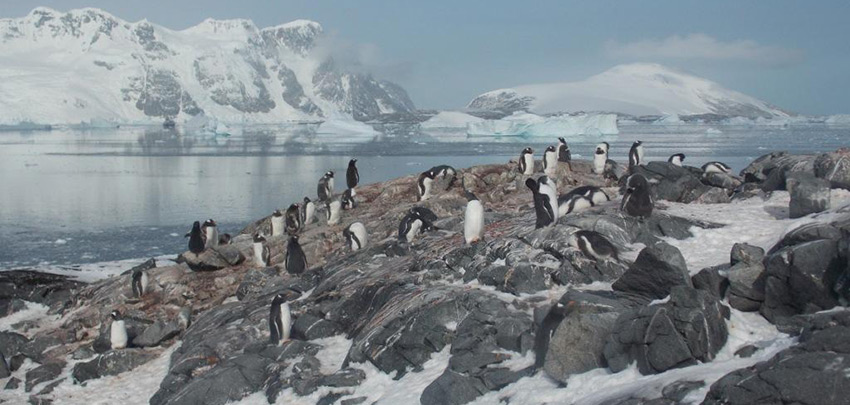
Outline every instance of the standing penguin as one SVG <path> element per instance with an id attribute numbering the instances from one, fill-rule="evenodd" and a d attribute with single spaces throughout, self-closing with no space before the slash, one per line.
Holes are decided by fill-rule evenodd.
<path id="1" fill-rule="evenodd" d="M 563 137 L 559 137 L 558 152 L 558 160 L 562 162 L 571 162 L 571 152 L 568 145 Z"/>
<path id="2" fill-rule="evenodd" d="M 285 294 L 277 294 L 273 299 L 271 304 L 269 320 L 270 340 L 271 344 L 276 345 L 280 345 L 289 340 L 291 325 L 291 315 L 289 306 Z"/>
<path id="3" fill-rule="evenodd" d="M 610 146 L 607 142 L 602 142 L 596 146 L 593 162 L 593 173 L 599 174 L 603 174 L 605 170 L 608 159 L 608 155 Z"/>
<path id="4" fill-rule="evenodd" d="M 201 253 L 205 250 L 205 245 L 203 240 L 203 236 L 201 230 L 201 226 L 199 221 L 194 221 L 192 229 L 186 237 L 189 237 L 188 247 L 189 251 L 197 255 Z"/>
<path id="5" fill-rule="evenodd" d="M 417 189 L 418 193 L 419 201 L 423 201 L 428 199 L 431 195 L 431 191 L 435 176 L 435 173 L 429 170 L 420 174 L 417 181 Z"/>
<path id="6" fill-rule="evenodd" d="M 368 242 L 368 235 L 365 226 L 360 222 L 354 222 L 345 229 L 343 231 L 343 235 L 352 252 L 357 251 L 365 247 Z"/>
<path id="7" fill-rule="evenodd" d="M 141 269 L 137 268 L 132 272 L 131 277 L 131 285 L 133 297 L 137 298 L 141 298 L 147 291 L 147 287 L 149 282 L 147 273 Z"/>
<path id="8" fill-rule="evenodd" d="M 286 271 L 290 274 L 302 274 L 308 267 L 305 254 L 298 240 L 298 236 L 291 236 L 288 243 L 285 258 L 285 265 Z"/>
<path id="9" fill-rule="evenodd" d="M 291 204 L 286 211 L 285 216 L 285 232 L 291 235 L 296 234 L 301 230 L 302 226 L 300 208 L 300 204 Z"/>
<path id="10" fill-rule="evenodd" d="M 732 169 L 727 165 L 721 162 L 715 161 L 706 163 L 702 166 L 702 170 L 706 173 L 718 172 L 727 174 L 731 173 Z"/>
<path id="11" fill-rule="evenodd" d="M 470 244 L 475 243 L 483 239 L 484 221 L 484 213 L 483 206 L 479 199 L 471 192 L 465 189 L 464 192 L 467 202 L 464 218 L 464 237 L 466 244 Z"/>
<path id="12" fill-rule="evenodd" d="M 605 202 L 610 201 L 610 197 L 603 191 L 599 187 L 591 186 L 581 186 L 569 191 L 566 195 L 562 196 L 562 198 L 567 199 L 574 195 L 580 195 L 585 197 L 591 200 L 594 205 L 597 205 Z"/>
<path id="13" fill-rule="evenodd" d="M 412 243 L 415 238 L 421 231 L 425 223 L 417 211 L 410 210 L 402 219 L 399 225 L 398 236 L 399 241 L 403 242 Z"/>
<path id="14" fill-rule="evenodd" d="M 343 192 L 341 199 L 341 208 L 344 210 L 350 210 L 356 208 L 357 204 L 354 195 L 354 189 L 350 188 Z"/>
<path id="15" fill-rule="evenodd" d="M 543 157 L 543 170 L 545 174 L 551 177 L 555 175 L 557 168 L 558 157 L 555 146 L 549 145 L 545 151 Z"/>
<path id="16" fill-rule="evenodd" d="M 526 186 L 532 191 L 536 216 L 536 228 L 542 228 L 554 222 L 554 210 L 550 203 L 548 196 L 540 193 L 538 182 L 533 179 L 529 178 L 526 181 Z"/>
<path id="17" fill-rule="evenodd" d="M 285 222 L 284 213 L 279 209 L 274 211 L 271 218 L 271 236 L 283 236 L 285 229 Z"/>
<path id="18" fill-rule="evenodd" d="M 601 234 L 595 231 L 581 230 L 573 234 L 569 242 L 571 246 L 581 251 L 586 256 L 598 262 L 606 262 L 610 260 L 618 260 L 618 252 L 616 247 Z"/>
<path id="19" fill-rule="evenodd" d="M 640 174 L 636 174 L 629 177 L 626 182 L 626 188 L 621 205 L 621 210 L 631 216 L 641 218 L 646 218 L 650 217 L 653 209 L 653 202 L 650 193 L 649 184 L 646 178 Z"/>
<path id="20" fill-rule="evenodd" d="M 203 223 L 202 228 L 202 232 L 205 244 L 205 248 L 217 247 L 219 241 L 216 222 L 212 219 L 209 219 Z"/>
<path id="21" fill-rule="evenodd" d="M 305 225 L 311 224 L 313 221 L 315 216 L 315 212 L 316 206 L 309 198 L 305 196 L 303 201 L 302 208 L 302 223 Z"/>
<path id="22" fill-rule="evenodd" d="M 271 254 L 270 249 L 268 245 L 266 245 L 266 240 L 264 236 L 258 232 L 253 235 L 253 247 L 254 263 L 256 267 L 264 268 L 270 266 L 271 266 Z"/>
<path id="23" fill-rule="evenodd" d="M 351 192 L 352 196 L 356 195 L 355 188 L 359 183 L 360 178 L 358 170 L 356 166 L 357 159 L 351 159 L 349 162 L 346 174 L 346 179 L 347 187 Z"/>
<path id="24" fill-rule="evenodd" d="M 556 182 L 552 179 L 545 175 L 538 178 L 538 192 L 544 195 L 548 198 L 549 206 L 553 208 L 552 212 L 553 214 L 553 222 L 557 222 L 559 217 L 558 195 Z"/>
<path id="25" fill-rule="evenodd" d="M 518 167 L 521 174 L 528 175 L 532 175 L 534 172 L 534 164 L 533 151 L 531 147 L 526 147 L 522 152 L 519 159 Z"/>
<path id="26" fill-rule="evenodd" d="M 128 336 L 125 323 L 119 311 L 114 309 L 110 314 L 112 320 L 110 328 L 110 337 L 111 347 L 113 350 L 117 350 L 126 348 L 128 343 Z"/>
<path id="27" fill-rule="evenodd" d="M 672 154 L 668 159 L 668 162 L 673 164 L 674 165 L 678 166 L 682 166 L 685 159 L 685 155 L 682 153 Z"/>
<path id="28" fill-rule="evenodd" d="M 633 167 L 644 164 L 644 149 L 641 141 L 637 140 L 639 141 L 635 141 L 631 147 L 629 154 L 629 167 L 630 171 Z"/>
<path id="29" fill-rule="evenodd" d="M 341 202 L 337 198 L 332 201 L 326 201 L 325 203 L 327 224 L 330 225 L 334 225 L 338 224 L 340 219 L 341 213 Z"/>
<path id="30" fill-rule="evenodd" d="M 326 201 L 330 199 L 333 195 L 334 187 L 334 175 L 333 171 L 327 171 L 319 181 L 317 188 L 318 200 L 321 201 Z"/>
<path id="31" fill-rule="evenodd" d="M 435 174 L 435 177 L 440 177 L 444 180 L 451 177 L 446 186 L 446 190 L 450 189 L 452 185 L 453 185 L 457 178 L 457 171 L 452 167 L 448 165 L 440 165 L 438 166 L 432 167 L 429 171 Z"/>

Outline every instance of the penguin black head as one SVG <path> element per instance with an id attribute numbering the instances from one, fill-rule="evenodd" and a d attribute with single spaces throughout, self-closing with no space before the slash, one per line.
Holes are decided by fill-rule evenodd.
<path id="1" fill-rule="evenodd" d="M 110 313 L 110 317 L 115 320 L 119 320 L 121 318 L 121 314 L 118 310 L 114 310 Z"/>
<path id="2" fill-rule="evenodd" d="M 478 200 L 474 193 L 473 193 L 468 190 L 464 189 L 464 193 L 465 197 L 468 201 Z"/>
<path id="3" fill-rule="evenodd" d="M 357 159 L 356 158 L 352 158 L 349 163 L 349 166 L 353 166 L 357 161 Z"/>
<path id="4" fill-rule="evenodd" d="M 303 201 L 305 205 L 311 202 L 310 198 L 305 196 L 303 200 Z"/>
<path id="5" fill-rule="evenodd" d="M 525 183 L 526 185 L 532 192 L 537 193 L 539 190 L 538 182 L 533 179 L 529 178 L 527 178 Z"/>
<path id="6" fill-rule="evenodd" d="M 290 237 L 290 242 L 298 242 L 299 238 L 297 235 L 294 235 Z"/>
<path id="7" fill-rule="evenodd" d="M 276 294 L 272 301 L 272 305 L 280 305 L 285 302 L 287 301 L 287 297 L 289 296 L 283 293 L 279 293 L 277 294 Z"/>
<path id="8" fill-rule="evenodd" d="M 560 142 L 561 143 L 566 144 L 565 138 L 561 137 L 558 137 L 558 139 Z"/>
<path id="9" fill-rule="evenodd" d="M 626 186 L 627 186 L 626 191 L 627 193 L 631 193 L 637 190 L 645 190 L 648 186 L 648 181 L 642 174 L 636 174 L 631 176 L 627 179 Z"/>
<path id="10" fill-rule="evenodd" d="M 198 230 L 200 230 L 201 225 L 199 221 L 195 221 L 193 224 L 193 231 Z"/>
<path id="11" fill-rule="evenodd" d="M 259 233 L 255 233 L 253 236 L 253 242 L 255 243 L 259 243 L 266 242 L 265 236 Z"/>
<path id="12" fill-rule="evenodd" d="M 279 209 L 274 211 L 273 216 L 278 217 L 283 216 L 283 212 Z"/>
<path id="13" fill-rule="evenodd" d="M 209 219 L 205 221 L 203 225 L 205 227 L 214 227 L 217 225 L 215 221 L 213 219 Z"/>
<path id="14" fill-rule="evenodd" d="M 533 151 L 531 147 L 527 147 L 521 152 L 524 154 L 528 154 L 533 153 Z"/>
<path id="15" fill-rule="evenodd" d="M 300 206 L 300 204 L 296 203 L 294 203 L 290 205 L 289 210 L 297 210 Z"/>
<path id="16" fill-rule="evenodd" d="M 638 140 L 634 142 L 632 146 L 635 147 L 642 145 L 642 141 Z"/>
<path id="17" fill-rule="evenodd" d="M 328 171 L 325 175 L 326 177 L 333 178 L 334 176 L 334 172 L 332 171 Z"/>
<path id="18" fill-rule="evenodd" d="M 422 173 L 421 173 L 420 177 L 426 177 L 433 180 L 436 176 L 436 174 L 431 170 L 429 170 Z"/>
<path id="19" fill-rule="evenodd" d="M 556 146 L 551 145 L 546 148 L 547 153 L 548 152 L 554 152 L 556 150 L 555 147 Z"/>

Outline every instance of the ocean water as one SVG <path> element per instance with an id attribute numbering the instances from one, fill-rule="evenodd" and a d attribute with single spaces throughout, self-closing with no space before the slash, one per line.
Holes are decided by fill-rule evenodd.
<path id="1" fill-rule="evenodd" d="M 422 134 L 415 127 L 396 125 L 383 127 L 381 135 L 351 142 L 347 134 L 316 134 L 300 126 L 244 130 L 235 136 L 214 136 L 141 128 L 0 132 L 0 251 L 0 269 L 39 267 L 72 267 L 78 264 L 175 254 L 186 249 L 184 236 L 194 221 L 215 218 L 221 232 L 235 233 L 254 220 L 308 196 L 315 197 L 317 180 L 329 169 L 337 173 L 337 193 L 342 191 L 348 159 L 357 156 L 362 185 L 420 172 L 435 165 L 447 164 L 460 168 L 489 163 L 503 163 L 516 157 L 522 148 L 532 145 L 538 158 L 547 144 L 556 142 L 557 133 L 550 138 L 467 139 L 463 131 Z M 705 125 L 661 126 L 639 124 L 622 126 L 620 136 L 566 137 L 575 159 L 589 158 L 597 142 L 610 142 L 612 158 L 625 163 L 630 144 L 638 138 L 644 142 L 647 160 L 666 160 L 671 153 L 686 153 L 686 164 L 698 166 L 710 160 L 723 161 L 739 171 L 754 159 L 772 150 L 786 150 L 796 153 L 817 153 L 850 145 L 850 129 L 815 125 L 784 127 L 714 127 Z"/>

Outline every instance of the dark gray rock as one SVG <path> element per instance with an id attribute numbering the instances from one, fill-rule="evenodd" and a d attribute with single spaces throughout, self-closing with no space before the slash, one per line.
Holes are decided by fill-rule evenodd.
<path id="1" fill-rule="evenodd" d="M 572 374 L 579 374 L 593 369 L 607 366 L 603 353 L 605 342 L 613 329 L 619 315 L 619 312 L 596 312 L 590 311 L 583 314 L 580 310 L 568 315 L 560 324 L 550 339 L 544 369 L 550 377 L 564 383 Z"/>
<path id="2" fill-rule="evenodd" d="M 228 402 L 240 400 L 246 396 L 260 389 L 269 376 L 270 372 L 269 367 L 272 361 L 255 354 L 244 354 L 224 361 L 203 375 L 199 378 L 194 378 L 183 385 L 172 395 L 167 398 L 159 397 L 156 403 L 167 404 L 193 404 L 222 405 Z"/>
<path id="3" fill-rule="evenodd" d="M 815 156 L 811 155 L 792 155 L 785 151 L 781 152 L 772 152 L 756 159 L 740 172 L 740 174 L 746 182 L 750 182 L 761 183 L 765 182 L 772 173 L 783 173 L 787 171 L 800 171 L 814 173 L 814 164 Z"/>
<path id="4" fill-rule="evenodd" d="M 726 277 L 725 274 L 729 267 L 728 265 L 720 265 L 703 269 L 691 278 L 694 288 L 708 292 L 717 298 L 720 299 L 724 298 L 729 286 L 729 281 Z"/>
<path id="5" fill-rule="evenodd" d="M 197 255 L 190 252 L 185 252 L 178 257 L 178 262 L 185 262 L 193 271 L 216 271 L 228 267 L 238 265 L 246 259 L 237 246 L 233 245 L 225 245 L 207 249 Z"/>
<path id="6" fill-rule="evenodd" d="M 25 391 L 30 392 L 38 384 L 54 380 L 59 377 L 65 365 L 64 361 L 55 361 L 53 362 L 43 364 L 29 371 L 25 375 Z"/>
<path id="7" fill-rule="evenodd" d="M 26 346 L 29 341 L 26 337 L 18 333 L 5 331 L 6 332 L 0 332 L 0 352 L 7 358 L 11 358 L 20 353 L 22 348 Z"/>
<path id="8" fill-rule="evenodd" d="M 729 283 L 727 295 L 730 306 L 736 309 L 747 312 L 758 311 L 764 299 L 765 283 L 766 276 L 764 267 L 762 263 L 764 256 L 764 250 L 758 247 L 745 244 L 735 244 L 730 254 L 730 258 L 732 265 L 726 272 Z"/>
<path id="9" fill-rule="evenodd" d="M 364 403 L 367 399 L 368 401 L 368 397 L 354 397 L 356 398 L 351 398 L 340 401 L 340 405 L 358 405 Z"/>
<path id="10" fill-rule="evenodd" d="M 156 353 L 138 349 L 123 349 L 106 353 L 88 362 L 82 362 L 75 365 L 72 371 L 72 378 L 78 383 L 107 376 L 116 375 L 129 371 L 157 357 Z"/>
<path id="11" fill-rule="evenodd" d="M 5 358 L 2 353 L 1 351 L 0 353 L 0 378 L 6 378 L 10 376 L 11 372 Z"/>
<path id="12" fill-rule="evenodd" d="M 816 178 L 813 174 L 801 172 L 794 172 L 787 175 L 787 183 L 790 194 L 789 216 L 792 218 L 797 218 L 827 210 L 830 206 L 830 186 L 827 180 Z"/>
<path id="13" fill-rule="evenodd" d="M 317 339 L 335 335 L 339 333 L 338 327 L 332 322 L 314 316 L 309 314 L 303 314 L 298 317 L 292 327 L 292 335 L 294 339 L 309 340 Z"/>
<path id="14" fill-rule="evenodd" d="M 729 174 L 717 172 L 711 172 L 702 174 L 701 179 L 702 183 L 709 186 L 729 190 L 733 190 L 742 185 L 741 180 Z"/>
<path id="15" fill-rule="evenodd" d="M 842 148 L 837 151 L 820 155 L 814 160 L 814 174 L 818 177 L 829 181 L 831 188 L 841 188 L 850 190 L 850 151 L 846 148 Z"/>
<path id="16" fill-rule="evenodd" d="M 325 376 L 321 378 L 319 385 L 323 386 L 338 387 L 349 387 L 358 386 L 361 382 L 365 380 L 366 376 L 364 370 L 348 368 L 339 371 L 331 375 Z"/>
<path id="17" fill-rule="evenodd" d="M 131 274 L 135 271 L 145 271 L 150 270 L 156 268 L 156 262 L 154 258 L 151 258 L 136 266 L 132 267 L 132 268 L 121 273 L 122 276 Z"/>
<path id="18" fill-rule="evenodd" d="M 163 322 L 158 320 L 154 323 L 146 328 L 145 328 L 143 332 L 132 340 L 132 345 L 138 347 L 150 347 L 157 346 L 163 342 L 175 337 L 179 335 L 182 329 L 176 321 Z"/>
<path id="19" fill-rule="evenodd" d="M 446 370 L 443 374 L 425 388 L 420 398 L 421 405 L 459 405 L 468 403 L 488 391 L 487 387 L 478 379 L 466 376 L 450 370 Z"/>
<path id="20" fill-rule="evenodd" d="M 241 301 L 250 296 L 255 296 L 263 291 L 264 287 L 273 279 L 280 276 L 279 275 L 275 267 L 267 267 L 263 269 L 252 269 L 246 273 L 237 289 L 236 294 L 237 299 Z"/>
<path id="21" fill-rule="evenodd" d="M 689 393 L 706 385 L 704 381 L 677 381 L 662 388 L 662 398 L 679 404 Z"/>
<path id="22" fill-rule="evenodd" d="M 55 310 L 60 309 L 71 302 L 73 292 L 82 287 L 83 283 L 72 281 L 66 276 L 28 270 L 0 271 L 0 301 L 16 299 L 44 304 Z"/>
<path id="23" fill-rule="evenodd" d="M 482 284 L 494 286 L 501 291 L 517 294 L 526 293 L 532 293 L 547 289 L 546 283 L 547 269 L 527 263 L 521 263 L 511 267 L 502 265 L 492 265 L 486 268 L 479 273 L 478 278 Z"/>
<path id="24" fill-rule="evenodd" d="M 13 390 L 18 389 L 21 383 L 21 380 L 15 377 L 13 377 L 8 380 L 6 385 L 5 385 L 4 389 L 9 390 Z"/>
<path id="25" fill-rule="evenodd" d="M 802 225 L 792 230 L 785 235 L 782 240 L 769 250 L 767 254 L 772 254 L 785 247 L 801 244 L 807 242 L 819 240 L 833 240 L 837 241 L 843 238 L 842 231 L 832 224 L 822 223 L 816 222 Z"/>
<path id="26" fill-rule="evenodd" d="M 0 318 L 11 315 L 27 308 L 26 302 L 24 300 L 17 298 L 10 299 L 0 299 Z"/>
<path id="27" fill-rule="evenodd" d="M 671 287 L 680 286 L 692 286 L 692 284 L 685 260 L 678 249 L 668 244 L 661 242 L 645 248 L 640 252 L 637 258 L 626 273 L 612 285 L 613 290 L 644 296 L 654 299 L 661 299 L 670 294 Z"/>
<path id="28" fill-rule="evenodd" d="M 747 264 L 761 263 L 765 255 L 764 249 L 762 248 L 744 243 L 737 243 L 734 244 L 730 253 L 730 264 L 734 266 L 740 262 Z"/>
<path id="29" fill-rule="evenodd" d="M 744 358 L 748 358 L 755 354 L 759 349 L 757 346 L 753 345 L 746 345 L 736 350 L 734 354 L 739 357 Z"/>

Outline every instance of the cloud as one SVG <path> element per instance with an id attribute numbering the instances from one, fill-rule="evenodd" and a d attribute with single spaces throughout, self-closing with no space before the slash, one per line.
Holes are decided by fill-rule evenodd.
<path id="1" fill-rule="evenodd" d="M 320 59 L 332 57 L 336 65 L 345 72 L 369 74 L 378 79 L 397 81 L 402 81 L 410 78 L 415 68 L 415 64 L 410 61 L 393 60 L 385 56 L 377 45 L 370 43 L 360 43 L 341 37 L 337 32 L 330 32 L 323 36 L 311 52 Z"/>
<path id="2" fill-rule="evenodd" d="M 650 39 L 627 43 L 619 43 L 615 41 L 608 41 L 605 45 L 605 54 L 615 58 L 656 58 L 679 59 L 695 59 L 725 61 L 741 61 L 772 66 L 786 66 L 796 64 L 803 60 L 803 52 L 798 49 L 761 45 L 752 40 L 740 40 L 725 42 L 704 34 L 697 33 L 684 36 L 676 35 L 661 39 Z"/>

